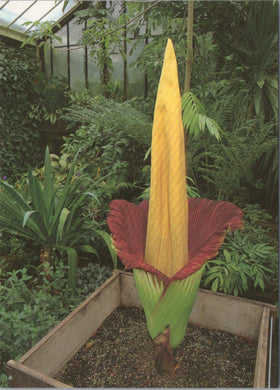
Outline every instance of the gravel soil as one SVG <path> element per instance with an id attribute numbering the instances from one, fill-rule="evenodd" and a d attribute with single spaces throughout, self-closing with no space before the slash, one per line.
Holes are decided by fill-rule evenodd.
<path id="1" fill-rule="evenodd" d="M 161 376 L 155 371 L 153 357 L 153 343 L 148 333 L 143 309 L 120 307 L 113 312 L 103 323 L 95 334 L 90 338 L 67 364 L 54 378 L 74 387 L 100 388 L 109 387 L 123 388 L 130 387 L 147 388 L 151 387 L 160 388 L 202 388 L 221 387 L 236 388 L 253 387 L 254 370 L 257 348 L 257 343 L 248 341 L 223 331 L 205 329 L 189 323 L 187 329 L 185 338 L 176 349 L 176 358 L 180 363 L 180 367 L 174 377 Z"/>

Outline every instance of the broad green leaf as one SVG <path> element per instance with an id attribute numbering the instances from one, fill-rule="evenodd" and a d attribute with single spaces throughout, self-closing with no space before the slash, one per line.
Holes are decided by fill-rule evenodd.
<path id="1" fill-rule="evenodd" d="M 52 170 L 51 159 L 48 146 L 46 147 L 45 158 L 45 163 L 43 175 L 44 184 L 44 188 L 45 200 L 47 207 L 47 212 L 50 213 L 52 212 L 51 207 L 53 200 L 55 190 L 54 189 L 53 179 Z"/>
<path id="2" fill-rule="evenodd" d="M 257 89 L 255 95 L 254 100 L 255 110 L 258 117 L 260 113 L 260 112 L 262 97 L 262 91 L 259 89 Z"/>
<path id="3" fill-rule="evenodd" d="M 9 199 L 9 202 L 12 202 L 16 204 L 16 206 L 20 208 L 24 211 L 31 209 L 26 200 L 21 193 L 8 183 L 3 181 L 1 184 L 2 188 L 3 187 L 6 194 L 4 195 L 4 192 L 0 193 L 0 196 L 7 196 L 8 195 L 7 199 Z"/>
<path id="4" fill-rule="evenodd" d="M 205 109 L 201 102 L 196 97 L 193 93 L 189 92 L 182 95 L 182 118 L 184 126 L 189 129 L 189 133 L 198 136 L 205 131 L 205 125 L 208 129 L 210 134 L 220 141 L 222 131 L 218 124 L 212 119 L 207 116 Z"/>
<path id="5" fill-rule="evenodd" d="M 261 90 L 262 89 L 265 82 L 265 81 L 263 78 L 256 81 L 256 82 L 258 86 L 260 89 Z"/>
<path id="6" fill-rule="evenodd" d="M 68 174 L 67 177 L 65 185 L 64 185 L 62 193 L 56 206 L 54 217 L 53 217 L 51 225 L 51 230 L 52 232 L 54 228 L 58 222 L 59 217 L 62 210 L 65 206 L 64 206 L 67 199 L 69 199 L 69 191 L 70 193 L 74 193 L 73 188 L 71 191 L 71 182 L 73 178 L 74 171 L 75 165 L 80 149 L 79 149 L 74 158 L 72 163 Z"/>
<path id="7" fill-rule="evenodd" d="M 48 231 L 47 227 L 49 224 L 49 220 L 50 216 L 48 212 L 47 206 L 45 201 L 45 197 L 43 192 L 41 183 L 40 183 L 39 179 L 32 174 L 31 169 L 29 169 L 29 174 L 28 172 L 29 180 L 29 191 L 31 196 L 33 207 L 39 214 L 38 213 L 37 223 L 40 228 L 45 235 L 47 235 Z"/>
<path id="8" fill-rule="evenodd" d="M 82 194 L 84 195 L 88 195 L 92 197 L 99 205 L 100 203 L 100 202 L 96 195 L 92 192 L 86 192 Z"/>
<path id="9" fill-rule="evenodd" d="M 34 236 L 33 232 L 30 232 L 30 230 L 21 228 L 19 224 L 12 221 L 10 219 L 3 216 L 0 216 L 0 228 L 12 234 L 18 235 L 18 236 L 32 240 L 34 240 Z"/>
<path id="10" fill-rule="evenodd" d="M 222 129 L 219 126 L 214 120 L 208 117 L 206 117 L 206 125 L 211 135 L 212 135 L 218 140 L 222 139 L 221 138 Z"/>
<path id="11" fill-rule="evenodd" d="M 113 247 L 111 236 L 111 235 L 104 231 L 96 230 L 97 233 L 102 237 L 106 244 L 110 253 L 112 260 L 114 269 L 117 269 L 117 256 L 116 252 Z"/>
<path id="12" fill-rule="evenodd" d="M 198 119 L 199 127 L 202 133 L 205 129 L 206 121 L 206 119 L 205 115 L 201 114 L 198 114 Z"/>
<path id="13" fill-rule="evenodd" d="M 277 77 L 271 77 L 267 76 L 266 78 L 266 82 L 273 88 L 277 90 L 278 90 L 278 81 Z"/>
<path id="14" fill-rule="evenodd" d="M 90 245 L 82 245 L 81 248 L 82 251 L 86 253 L 88 253 L 95 254 L 100 261 L 100 257 L 98 251 Z"/>
<path id="15" fill-rule="evenodd" d="M 217 291 L 219 286 L 219 281 L 217 277 L 212 284 L 211 289 L 211 290 L 215 292 Z"/>
<path id="16" fill-rule="evenodd" d="M 63 231 L 64 227 L 67 217 L 69 214 L 70 213 L 68 209 L 67 208 L 63 208 L 60 215 L 57 231 L 57 235 L 56 237 L 57 243 L 61 241 L 63 236 Z"/>
<path id="17" fill-rule="evenodd" d="M 29 218 L 32 214 L 38 212 L 35 210 L 30 210 L 32 211 L 27 211 L 24 215 L 23 221 L 23 225 L 22 225 L 24 228 Z"/>

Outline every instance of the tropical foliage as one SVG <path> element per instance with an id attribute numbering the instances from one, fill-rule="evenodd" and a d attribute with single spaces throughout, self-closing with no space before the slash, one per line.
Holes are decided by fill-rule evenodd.
<path id="1" fill-rule="evenodd" d="M 82 211 L 86 206 L 86 198 L 91 197 L 95 202 L 99 202 L 93 192 L 87 191 L 83 191 L 83 182 L 79 174 L 74 172 L 75 166 L 75 158 L 72 164 L 68 175 L 65 184 L 62 189 L 54 187 L 50 156 L 48 148 L 46 148 L 45 163 L 42 182 L 29 171 L 28 184 L 28 192 L 26 195 L 6 182 L 1 182 L 0 203 L 2 211 L 0 218 L 0 228 L 10 233 L 28 240 L 34 241 L 41 246 L 41 257 L 43 262 L 49 262 L 51 265 L 57 263 L 57 252 L 67 254 L 69 270 L 68 272 L 69 276 L 68 280 L 70 289 L 74 290 L 76 284 L 77 264 L 77 249 L 78 247 L 83 251 L 97 254 L 96 250 L 90 245 L 90 239 L 94 230 L 94 221 L 91 221 Z"/>
<path id="2" fill-rule="evenodd" d="M 28 115 L 31 110 L 31 105 L 35 102 L 36 98 L 33 88 L 35 76 L 37 72 L 37 66 L 34 60 L 34 50 L 27 48 L 23 51 L 16 48 L 12 48 L 0 41 L 0 93 L 1 107 L 0 126 L 1 130 L 0 135 L 0 178 L 8 178 L 14 180 L 27 170 L 28 164 L 35 165 L 40 159 L 41 152 L 40 141 L 40 137 L 37 126 L 37 122 L 32 120 Z"/>
<path id="3" fill-rule="evenodd" d="M 144 206 L 150 196 L 151 135 L 154 106 L 167 38 L 172 38 L 178 62 L 179 87 L 183 93 L 187 48 L 188 1 L 123 2 L 121 15 L 116 16 L 117 2 L 91 2 L 90 7 L 78 13 L 78 21 L 83 27 L 83 42 L 97 63 L 102 83 L 102 96 L 93 96 L 88 92 L 70 92 L 64 79 L 48 77 L 38 71 L 42 66 L 33 47 L 18 48 L 4 37 L 0 44 L 0 90 L 3 114 L 0 118 L 0 281 L 0 312 L 1 387 L 9 386 L 4 369 L 6 360 L 20 356 L 110 275 L 112 268 L 123 267 L 113 250 L 106 224 L 110 200 L 121 199 Z M 277 239 L 278 159 L 278 7 L 277 1 L 261 2 L 215 2 L 195 1 L 194 6 L 194 43 L 191 88 L 190 93 L 182 94 L 182 117 L 188 137 L 187 185 L 188 197 L 208 198 L 212 201 L 235 202 L 243 211 L 244 229 L 229 233 L 216 256 L 200 269 L 200 274 L 193 278 L 194 285 L 179 280 L 176 288 L 193 299 L 200 277 L 202 286 L 213 290 L 275 303 L 278 298 L 278 246 Z M 154 335 L 164 327 L 164 305 L 172 311 L 179 308 L 171 299 L 177 293 L 170 290 L 163 305 L 154 313 L 152 305 L 161 295 L 164 282 L 155 282 L 155 278 L 141 269 L 134 272 L 142 299 L 146 304 L 149 331 Z M 135 80 L 112 82 L 116 58 L 127 60 L 127 66 L 142 73 L 145 78 L 147 97 L 137 96 L 127 102 L 127 84 Z M 44 168 L 42 142 L 40 131 L 47 122 L 54 123 L 62 118 L 67 123 L 68 133 L 58 156 L 46 154 Z M 61 39 L 50 29 L 55 24 L 38 22 L 28 44 L 37 44 L 36 39 L 42 39 L 40 46 L 46 49 Z M 171 337 L 174 346 L 183 331 L 183 321 L 176 337 Z M 134 95 L 143 90 L 143 84 L 135 85 Z M 154 302 L 144 298 L 154 294 Z M 75 294 L 68 288 L 75 285 Z M 175 314 L 173 324 L 177 323 Z"/>
<path id="4" fill-rule="evenodd" d="M 8 379 L 5 373 L 5 363 L 11 359 L 17 360 L 21 356 L 44 336 L 91 293 L 95 291 L 111 274 L 110 268 L 96 264 L 82 267 L 78 272 L 78 276 L 77 295 L 69 294 L 67 282 L 67 276 L 68 268 L 61 260 L 56 264 L 56 269 L 50 266 L 49 270 L 50 282 L 46 277 L 43 263 L 36 267 L 27 266 L 11 271 L 4 271 L 0 267 L 0 363 L 0 382 L 2 387 L 8 387 Z"/>

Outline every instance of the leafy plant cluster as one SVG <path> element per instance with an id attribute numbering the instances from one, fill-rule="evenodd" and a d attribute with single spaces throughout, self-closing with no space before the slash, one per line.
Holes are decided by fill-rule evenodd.
<path id="1" fill-rule="evenodd" d="M 0 42 L 0 95 L 2 114 L 0 117 L 0 178 L 9 179 L 19 178 L 21 174 L 27 170 L 28 165 L 35 165 L 39 161 L 41 156 L 40 137 L 36 122 L 30 119 L 29 114 L 31 110 L 31 106 L 36 100 L 36 95 L 33 89 L 34 79 L 37 72 L 37 68 L 34 51 L 29 48 L 25 50 L 10 47 L 3 42 Z"/>
<path id="2" fill-rule="evenodd" d="M 57 265 L 55 269 L 48 264 L 44 263 L 36 267 L 27 266 L 10 272 L 3 271 L 0 263 L 0 383 L 2 387 L 8 387 L 8 382 L 5 373 L 5 365 L 8 360 L 12 359 L 16 360 L 41 339 L 50 330 L 55 326 L 91 293 L 95 291 L 106 279 L 111 276 L 111 270 L 107 267 L 98 264 L 82 267 L 78 272 L 78 286 L 76 295 L 70 294 L 67 284 L 67 268 L 61 260 Z M 46 278 L 45 267 L 48 267 L 49 279 Z"/>
<path id="3" fill-rule="evenodd" d="M 237 196 L 242 197 L 243 201 L 261 202 L 265 208 L 276 204 L 278 186 L 278 130 L 278 27 L 277 14 L 279 5 L 275 2 L 251 2 L 219 4 L 213 7 L 212 3 L 197 2 L 196 7 L 194 60 L 192 84 L 192 90 L 207 109 L 207 114 L 217 122 L 223 131 L 221 142 L 211 141 L 207 136 L 202 138 L 199 143 L 192 139 L 190 143 L 190 149 L 192 154 L 194 171 L 192 176 L 201 183 L 206 192 L 217 193 L 225 199 L 235 200 Z M 208 22 L 215 19 L 214 26 Z M 231 24 L 227 23 L 230 14 Z M 257 190 L 259 195 L 255 197 Z"/>
<path id="4" fill-rule="evenodd" d="M 192 70 L 191 93 L 202 105 L 196 105 L 199 120 L 194 123 L 190 132 L 196 135 L 189 140 L 189 174 L 205 194 L 212 197 L 218 194 L 220 198 L 232 200 L 242 197 L 244 202 L 248 201 L 248 192 L 243 188 L 249 188 L 250 201 L 263 202 L 263 206 L 267 207 L 276 202 L 278 187 L 278 135 L 277 131 L 278 91 L 278 39 L 277 2 L 231 2 L 215 4 L 207 2 L 195 2 L 194 35 L 194 60 Z M 167 36 L 171 38 L 175 47 L 178 64 L 180 84 L 182 88 L 185 69 L 187 28 L 187 2 L 171 2 L 167 5 L 160 2 L 150 7 L 144 3 L 127 3 L 125 12 L 119 18 L 107 16 L 114 11 L 114 4 L 109 7 L 94 6 L 79 13 L 80 22 L 87 20 L 93 21 L 97 14 L 99 26 L 96 31 L 90 26 L 84 32 L 85 42 L 90 45 L 95 54 L 100 50 L 106 51 L 106 60 L 111 70 L 114 64 L 112 60 L 114 54 L 122 52 L 120 46 L 115 44 L 114 39 L 124 40 L 121 36 L 125 28 L 132 48 L 130 53 L 139 53 L 133 65 L 147 76 L 149 96 L 155 98 Z M 203 130 L 207 127 L 216 140 Z M 194 99 L 188 99 L 194 108 Z M 256 200 L 256 187 L 260 195 Z M 141 47 L 144 38 L 145 46 Z M 97 40 L 103 44 L 97 45 Z"/>
<path id="5" fill-rule="evenodd" d="M 0 119 L 0 178 L 6 180 L 14 181 L 27 171 L 29 165 L 36 166 L 41 161 L 43 152 L 42 147 L 42 138 L 40 132 L 40 127 L 48 121 L 53 124 L 58 118 L 62 108 L 67 102 L 67 85 L 63 79 L 52 77 L 48 79 L 44 73 L 40 72 L 35 49 L 31 47 L 19 48 L 10 46 L 4 42 L 0 42 L 0 96 L 2 112 Z"/>
<path id="6" fill-rule="evenodd" d="M 37 96 L 36 102 L 31 105 L 31 109 L 29 113 L 30 119 L 38 121 L 41 123 L 47 122 L 49 121 L 53 126 L 63 113 L 63 108 L 68 105 L 69 99 L 69 93 L 68 86 L 67 82 L 65 78 L 61 76 L 53 77 L 51 79 L 47 79 L 44 73 L 38 73 L 37 77 L 34 81 L 33 89 Z"/>
<path id="7" fill-rule="evenodd" d="M 86 182 L 80 172 L 74 172 L 78 151 L 76 154 L 64 183 L 60 186 L 54 183 L 50 156 L 48 146 L 46 150 L 45 163 L 41 181 L 29 170 L 27 192 L 15 188 L 6 182 L 2 180 L 0 196 L 0 203 L 2 211 L 0 218 L 0 228 L 6 232 L 21 238 L 25 241 L 34 241 L 40 248 L 40 256 L 41 262 L 46 262 L 55 267 L 57 263 L 66 253 L 68 261 L 68 284 L 74 293 L 76 286 L 78 253 L 90 253 L 100 257 L 97 251 L 93 246 L 93 240 L 99 226 L 89 212 L 90 206 L 94 208 L 98 202 L 95 194 L 91 191 L 94 184 Z M 101 232 L 102 237 L 107 233 Z"/>
<path id="8" fill-rule="evenodd" d="M 136 22 L 126 26 L 132 37 L 139 38 L 141 26 L 145 22 L 147 43 L 134 65 L 145 71 L 149 84 L 151 100 L 144 103 L 138 98 L 128 102 L 118 103 L 101 96 L 92 97 L 86 92 L 68 95 L 63 80 L 48 80 L 38 73 L 38 68 L 34 61 L 34 51 L 12 49 L 1 43 L 0 65 L 1 69 L 0 84 L 4 113 L 0 119 L 1 131 L 0 135 L 1 225 L 1 251 L 4 261 L 0 266 L 0 347 L 2 369 L 9 358 L 17 359 L 74 307 L 109 276 L 110 270 L 103 265 L 89 263 L 79 267 L 88 252 L 98 257 L 103 250 L 104 240 L 110 250 L 110 240 L 104 230 L 109 200 L 119 197 L 130 200 L 147 198 L 149 193 L 149 150 L 151 138 L 153 103 L 159 79 L 165 45 L 163 37 L 171 37 L 175 44 L 181 85 L 185 67 L 187 2 L 159 3 L 151 8 L 145 3 L 127 3 L 127 13 L 118 20 L 108 18 L 111 9 L 107 10 L 100 4 L 78 15 L 83 23 L 90 16 L 97 17 L 97 25 L 89 23 L 83 39 L 99 59 L 99 67 L 105 88 L 104 95 L 110 94 L 110 76 L 113 64 L 111 56 L 120 51 L 119 40 L 124 31 L 124 23 L 137 14 Z M 219 4 L 208 2 L 196 2 L 192 92 L 183 96 L 183 120 L 189 132 L 188 192 L 190 196 L 205 196 L 244 203 L 276 193 L 278 165 L 277 142 L 277 87 L 275 65 L 278 61 L 275 28 L 275 2 L 260 2 L 255 9 L 255 2 L 230 2 Z M 263 290 L 269 285 L 278 288 L 277 271 L 277 245 L 270 235 L 269 217 L 260 207 L 247 205 L 244 209 L 244 230 L 228 234 L 218 256 L 207 264 L 203 285 L 216 291 L 245 296 L 250 291 Z M 62 116 L 72 134 L 66 137 L 60 156 L 46 154 L 45 167 L 26 173 L 28 165 L 37 166 L 42 154 L 38 130 L 41 122 L 47 120 L 53 123 Z M 25 262 L 22 268 L 16 260 L 14 268 L 6 263 L 20 255 Z M 19 179 L 13 186 L 7 183 L 7 179 Z M 149 39 L 159 27 L 162 34 Z M 2 373 L 0 377 L 5 385 L 6 377 Z M 51 33 L 46 31 L 46 44 Z M 75 285 L 75 294 L 68 288 Z M 137 50 L 137 39 L 132 50 Z M 118 259 L 113 258 L 114 268 Z"/>
<path id="9" fill-rule="evenodd" d="M 250 291 L 259 290 L 264 291 L 268 285 L 277 292 L 278 286 L 278 252 L 277 243 L 271 234 L 269 224 L 271 217 L 257 205 L 246 205 L 244 209 L 244 229 L 228 233 L 217 257 L 207 262 L 203 279 L 203 286 L 210 287 L 214 291 L 218 291 L 237 296 L 243 296 Z"/>
<path id="10" fill-rule="evenodd" d="M 144 159 L 151 142 L 151 132 L 152 124 L 150 118 L 142 112 L 131 106 L 129 102 L 118 103 L 100 96 L 93 97 L 85 93 L 81 95 L 77 94 L 72 97 L 72 105 L 65 110 L 63 117 L 65 122 L 69 124 L 69 129 L 76 130 L 73 134 L 64 138 L 65 142 L 62 148 L 62 159 L 66 162 L 73 157 L 77 149 L 82 148 L 77 163 L 91 179 L 98 180 L 99 184 L 98 191 L 98 196 L 103 202 L 107 202 L 114 197 L 121 196 L 127 199 L 137 195 L 146 183 L 147 176 L 145 172 L 146 163 Z"/>

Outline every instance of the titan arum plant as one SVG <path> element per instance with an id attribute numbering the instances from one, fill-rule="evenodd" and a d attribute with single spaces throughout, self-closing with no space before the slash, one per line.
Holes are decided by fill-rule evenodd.
<path id="1" fill-rule="evenodd" d="M 205 262 L 215 256 L 224 240 L 227 231 L 242 227 L 242 211 L 232 203 L 198 198 L 188 199 L 186 189 L 186 169 L 184 135 L 181 112 L 181 101 L 175 52 L 170 38 L 167 44 L 155 107 L 152 140 L 151 171 L 151 188 L 149 201 L 145 200 L 137 205 L 124 200 L 113 200 L 110 204 L 110 211 L 107 220 L 112 236 L 113 244 L 126 269 L 133 269 L 137 288 L 145 313 L 149 333 L 154 342 L 155 366 L 160 374 L 174 375 L 179 365 L 174 357 L 173 349 L 177 347 L 184 337 L 188 321 L 198 290 Z"/>

